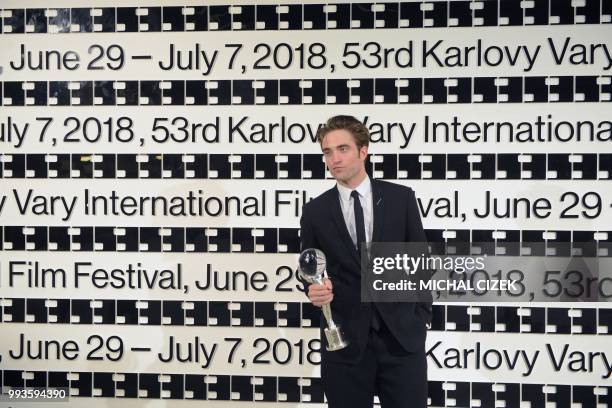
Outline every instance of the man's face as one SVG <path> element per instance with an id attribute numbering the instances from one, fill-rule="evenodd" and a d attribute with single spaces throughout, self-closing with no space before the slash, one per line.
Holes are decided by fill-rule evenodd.
<path id="1" fill-rule="evenodd" d="M 364 163 L 367 156 L 367 147 L 364 146 L 358 149 L 353 137 L 349 131 L 342 129 L 331 131 L 327 133 L 321 145 L 326 165 L 333 176 L 337 181 L 352 188 L 357 186 L 351 185 L 357 180 L 361 180 L 365 174 L 365 167 Z"/>

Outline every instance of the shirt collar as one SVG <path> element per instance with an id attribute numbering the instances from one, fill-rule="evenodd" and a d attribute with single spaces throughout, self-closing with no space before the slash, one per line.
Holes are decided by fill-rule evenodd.
<path id="1" fill-rule="evenodd" d="M 371 181 L 367 174 L 363 181 L 354 189 L 358 191 L 361 198 L 367 199 L 371 195 L 372 191 Z M 351 198 L 351 192 L 354 191 L 347 187 L 337 183 L 337 187 L 342 200 L 347 201 Z"/>

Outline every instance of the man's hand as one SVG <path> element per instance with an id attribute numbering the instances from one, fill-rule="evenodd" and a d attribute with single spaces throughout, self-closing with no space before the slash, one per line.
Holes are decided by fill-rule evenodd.
<path id="1" fill-rule="evenodd" d="M 332 293 L 333 285 L 329 279 L 325 279 L 322 285 L 314 283 L 309 286 L 308 291 L 308 297 L 311 302 L 314 306 L 321 307 L 322 305 L 329 304 L 333 299 L 333 291 Z"/>

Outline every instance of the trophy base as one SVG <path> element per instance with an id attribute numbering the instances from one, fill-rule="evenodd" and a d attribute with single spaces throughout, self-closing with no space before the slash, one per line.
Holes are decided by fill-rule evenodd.
<path id="1" fill-rule="evenodd" d="M 325 328 L 324 330 L 327 341 L 326 351 L 336 351 L 345 348 L 348 344 L 348 342 L 344 340 L 341 332 L 339 327 L 332 328 Z"/>

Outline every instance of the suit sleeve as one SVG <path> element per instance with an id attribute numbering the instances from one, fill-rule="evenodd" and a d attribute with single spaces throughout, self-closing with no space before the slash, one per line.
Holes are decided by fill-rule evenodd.
<path id="1" fill-rule="evenodd" d="M 310 248 L 316 247 L 316 240 L 312 223 L 312 218 L 309 209 L 308 205 L 304 205 L 302 209 L 302 214 L 300 220 L 300 251 Z"/>
<path id="2" fill-rule="evenodd" d="M 407 212 L 407 216 L 406 235 L 409 242 L 426 243 L 427 239 L 423 226 L 415 194 L 413 190 L 409 189 L 408 193 Z M 430 324 L 432 319 L 432 298 L 430 293 L 429 296 L 429 301 L 418 302 L 419 311 L 424 317 L 427 323 Z"/>
<path id="3" fill-rule="evenodd" d="M 312 220 L 308 206 L 304 205 L 302 209 L 302 214 L 300 220 L 300 253 L 306 249 L 311 248 L 318 248 L 313 226 L 312 225 Z M 309 284 L 301 279 L 300 279 L 298 274 L 298 279 L 303 286 L 304 292 L 307 296 Z"/>

